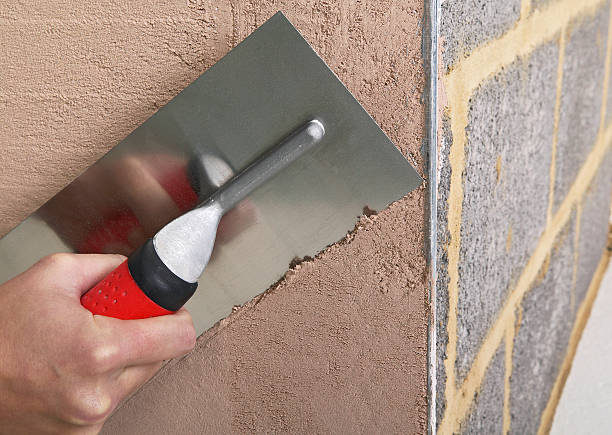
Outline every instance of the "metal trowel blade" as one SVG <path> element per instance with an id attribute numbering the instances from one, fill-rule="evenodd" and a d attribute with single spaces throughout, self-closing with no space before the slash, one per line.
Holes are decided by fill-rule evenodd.
<path id="1" fill-rule="evenodd" d="M 89 251 L 101 250 L 99 241 L 125 231 L 132 231 L 115 248 L 121 252 L 135 247 L 140 224 L 152 217 L 161 226 L 176 216 L 177 211 L 157 211 L 157 216 L 132 216 L 151 193 L 139 185 L 142 197 L 119 194 L 130 185 L 117 182 L 133 164 L 140 165 L 173 194 L 180 194 L 178 186 L 190 177 L 175 176 L 203 155 L 223 159 L 230 171 L 239 171 L 305 121 L 316 118 L 325 122 L 326 135 L 320 144 L 252 194 L 221 227 L 213 256 L 199 282 L 199 288 L 187 305 L 200 333 L 230 313 L 233 306 L 243 304 L 265 290 L 285 273 L 294 258 L 314 255 L 352 230 L 364 207 L 379 211 L 421 184 L 421 178 L 368 114 L 280 11 L 231 51 L 48 203 L 0 240 L 0 281 L 4 281 L 26 269 L 46 254 L 59 251 L 81 251 L 85 237 Z M 210 191 L 211 185 L 193 187 L 200 191 Z M 65 207 L 67 199 L 73 200 L 68 215 Z M 101 205 L 105 194 L 114 200 Z M 204 182 L 190 178 L 192 185 Z"/>

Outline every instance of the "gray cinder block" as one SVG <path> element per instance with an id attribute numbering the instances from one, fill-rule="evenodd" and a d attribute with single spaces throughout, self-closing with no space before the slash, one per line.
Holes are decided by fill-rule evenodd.
<path id="1" fill-rule="evenodd" d="M 553 212 L 557 210 L 568 192 L 589 152 L 595 144 L 600 122 L 609 15 L 609 5 L 596 14 L 586 16 L 569 28 L 569 35 L 566 43 L 558 133 Z"/>
<path id="2" fill-rule="evenodd" d="M 503 340 L 491 361 L 487 370 L 479 392 L 474 400 L 470 414 L 464 422 L 462 426 L 462 433 L 467 434 L 501 434 L 503 431 L 503 417 L 505 370 L 505 344 Z"/>
<path id="3" fill-rule="evenodd" d="M 457 367 L 460 380 L 464 377 L 485 335 L 536 246 L 546 224 L 546 216 L 549 199 L 549 185 L 556 91 L 555 81 L 558 55 L 558 44 L 551 42 L 536 49 L 529 57 L 517 60 L 481 85 L 470 100 L 469 124 L 467 128 L 466 165 L 464 176 L 464 197 L 462 214 L 458 314 L 458 348 Z"/>
<path id="4" fill-rule="evenodd" d="M 583 201 L 578 248 L 578 259 L 575 294 L 575 309 L 578 309 L 586 294 L 594 273 L 598 265 L 607 243 L 607 236 L 609 229 L 610 205 L 612 190 L 612 151 L 609 150 L 586 194 Z"/>
<path id="5" fill-rule="evenodd" d="M 522 320 L 514 342 L 513 357 L 513 367 L 510 384 L 511 433 L 522 434 L 537 433 L 542 412 L 545 408 L 565 355 L 574 320 L 571 309 L 571 291 L 574 256 L 575 213 L 558 236 L 550 256 L 550 260 L 543 265 L 538 279 L 531 290 L 526 294 L 522 302 Z"/>
<path id="6" fill-rule="evenodd" d="M 516 23 L 520 16 L 521 0 L 492 1 L 488 0 L 447 0 L 442 2 L 441 7 L 440 36 L 441 40 L 443 71 L 449 69 L 459 60 L 480 45 L 490 40 L 500 37 Z"/>

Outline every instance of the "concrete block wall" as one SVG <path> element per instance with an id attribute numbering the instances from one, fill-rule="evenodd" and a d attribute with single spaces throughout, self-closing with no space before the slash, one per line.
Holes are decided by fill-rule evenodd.
<path id="1" fill-rule="evenodd" d="M 610 96 L 611 15 L 610 0 L 550 0 L 472 1 L 446 0 L 441 3 L 440 32 L 439 160 L 436 307 L 437 374 L 435 416 L 439 433 L 534 433 L 547 432 L 583 326 L 597 290 L 597 281 L 608 253 L 606 248 L 612 189 L 612 100 Z"/>

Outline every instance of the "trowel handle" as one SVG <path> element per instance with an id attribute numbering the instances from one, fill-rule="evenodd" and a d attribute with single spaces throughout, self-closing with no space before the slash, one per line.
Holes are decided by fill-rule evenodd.
<path id="1" fill-rule="evenodd" d="M 153 317 L 172 313 L 172 311 L 167 310 L 153 302 L 142 290 L 134 280 L 130 273 L 127 260 L 126 260 L 96 285 L 81 297 L 81 301 L 82 305 L 93 313 L 121 319 L 135 319 Z"/>
<path id="2" fill-rule="evenodd" d="M 181 308 L 193 294 L 197 287 L 197 283 L 189 283 L 176 276 L 162 261 L 156 253 L 152 240 L 151 238 L 125 261 L 81 297 L 81 304 L 92 313 L 122 319 L 139 319 L 170 314 Z"/>

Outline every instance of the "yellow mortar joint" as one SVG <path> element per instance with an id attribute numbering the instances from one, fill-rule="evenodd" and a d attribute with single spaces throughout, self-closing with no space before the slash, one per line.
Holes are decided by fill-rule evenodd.
<path id="1" fill-rule="evenodd" d="M 540 435 L 549 434 L 556 409 L 573 361 L 577 347 L 591 312 L 592 307 L 597 295 L 600 285 L 609 263 L 610 253 L 606 250 L 603 254 L 588 289 L 585 299 L 582 303 L 578 312 L 573 326 L 567 351 L 557 378 L 554 385 L 546 407 L 541 417 L 538 433 Z"/>
<path id="2" fill-rule="evenodd" d="M 509 433 L 511 420 L 510 407 L 510 396 L 511 388 L 510 383 L 512 372 L 512 360 L 514 343 L 514 339 L 519 327 L 520 318 L 515 314 L 513 320 L 513 324 L 508 326 L 505 333 L 505 370 L 504 387 L 503 420 L 503 434 Z"/>
<path id="3" fill-rule="evenodd" d="M 515 59 L 528 54 L 537 46 L 552 39 L 557 33 L 561 33 L 562 53 L 565 45 L 565 29 L 573 18 L 589 13 L 593 13 L 603 4 L 603 0 L 585 0 L 579 3 L 569 0 L 562 0 L 543 10 L 534 11 L 530 18 L 523 15 L 514 28 L 498 39 L 481 46 L 449 72 L 443 79 L 447 96 L 453 141 L 450 151 L 451 180 L 448 203 L 448 226 L 450 241 L 447 248 L 449 281 L 448 291 L 449 311 L 447 322 L 448 341 L 445 364 L 447 378 L 445 388 L 446 410 L 440 425 L 441 433 L 454 432 L 460 425 L 480 385 L 488 364 L 505 333 L 504 325 L 514 322 L 512 312 L 520 303 L 522 296 L 526 293 L 548 255 L 557 234 L 570 216 L 571 209 L 584 192 L 596 172 L 612 136 L 612 129 L 608 128 L 605 135 L 600 132 L 597 143 L 589 155 L 573 185 L 553 219 L 549 216 L 547 227 L 513 291 L 506 302 L 494 324 L 490 329 L 460 389 L 456 385 L 455 363 L 457 354 L 457 317 L 459 270 L 460 236 L 463 194 L 463 173 L 465 166 L 466 128 L 468 124 L 469 98 L 482 81 Z M 606 78 L 604 96 L 606 92 L 610 66 L 609 51 L 606 62 Z M 602 106 L 602 117 L 605 111 Z"/>
<path id="4" fill-rule="evenodd" d="M 512 226 L 510 225 L 507 232 L 506 245 L 506 252 L 509 252 L 511 248 L 512 244 L 512 237 L 513 233 Z"/>
<path id="5" fill-rule="evenodd" d="M 548 272 L 548 270 L 550 266 L 551 256 L 551 252 L 548 252 L 548 253 L 543 263 L 540 268 L 536 277 L 533 283 L 532 284 L 531 282 L 532 286 L 537 286 L 541 284 L 545 277 Z"/>
<path id="6" fill-rule="evenodd" d="M 532 3 L 531 5 L 531 0 L 523 0 L 521 4 L 520 17 L 521 20 L 524 20 L 528 16 L 531 11 Z"/>
<path id="7" fill-rule="evenodd" d="M 448 230 L 451 235 L 447 251 L 448 255 L 449 292 L 448 299 L 449 306 L 447 324 L 447 334 L 448 338 L 447 349 L 447 357 L 444 362 L 446 375 L 445 396 L 447 407 L 451 404 L 456 402 L 456 384 L 455 367 L 457 343 L 457 317 L 459 269 L 459 243 L 462 208 L 463 188 L 462 176 L 465 165 L 465 130 L 457 131 L 459 123 L 452 120 L 461 119 L 467 124 L 467 101 L 449 98 L 449 112 L 451 117 L 451 126 L 453 137 L 453 142 L 449 154 L 449 163 L 451 167 L 451 179 L 448 203 L 449 205 L 447 219 Z"/>
<path id="8" fill-rule="evenodd" d="M 556 158 L 560 112 L 561 99 L 563 75 L 563 67 L 565 54 L 566 38 L 566 28 L 563 28 L 560 33 L 559 42 L 559 55 L 557 73 L 556 92 L 556 96 L 554 113 L 553 138 L 551 153 L 551 161 L 549 183 L 549 202 L 547 212 L 547 225 L 549 225 L 552 219 L 552 211 L 554 200 L 554 188 L 556 173 Z"/>

